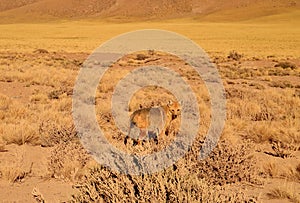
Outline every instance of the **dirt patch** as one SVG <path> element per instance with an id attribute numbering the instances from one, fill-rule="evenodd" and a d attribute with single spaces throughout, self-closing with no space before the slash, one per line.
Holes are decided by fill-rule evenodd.
<path id="1" fill-rule="evenodd" d="M 0 82 L 0 94 L 2 94 L 8 96 L 10 99 L 21 102 L 22 103 L 26 103 L 30 102 L 30 95 L 31 97 L 34 93 L 35 92 L 39 90 L 41 91 L 47 89 L 49 89 L 49 87 L 43 86 L 27 86 L 26 84 L 18 82 Z"/>

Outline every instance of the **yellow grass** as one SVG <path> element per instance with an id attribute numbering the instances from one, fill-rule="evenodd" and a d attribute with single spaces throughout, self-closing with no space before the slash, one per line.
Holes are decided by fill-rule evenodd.
<path id="1" fill-rule="evenodd" d="M 273 65 L 245 65 L 245 63 L 272 57 L 269 61 L 276 63 L 288 57 L 299 59 L 300 55 L 300 13 L 296 10 L 289 13 L 281 13 L 271 16 L 241 21 L 237 20 L 229 22 L 207 22 L 218 19 L 217 15 L 208 17 L 201 20 L 188 18 L 162 21 L 118 23 L 98 20 L 64 21 L 42 23 L 0 24 L 0 54 L 5 51 L 6 57 L 1 55 L 0 62 L 0 82 L 22 83 L 22 88 L 32 88 L 26 101 L 20 101 L 12 96 L 0 94 L 0 152 L 5 150 L 7 144 L 24 144 L 41 145 L 45 147 L 54 147 L 51 155 L 48 169 L 52 177 L 59 178 L 73 182 L 81 179 L 86 171 L 88 159 L 76 143 L 73 143 L 76 133 L 72 128 L 72 99 L 71 94 L 78 72 L 80 63 L 96 48 L 102 43 L 119 34 L 130 31 L 149 28 L 170 30 L 187 36 L 199 44 L 214 58 L 218 58 L 225 63 L 223 67 L 221 61 L 218 67 L 223 80 L 227 95 L 227 119 L 221 140 L 228 140 L 233 143 L 243 143 L 246 138 L 255 142 L 255 148 L 247 147 L 253 152 L 262 145 L 271 148 L 274 141 L 282 142 L 286 144 L 299 146 L 300 141 L 299 134 L 300 125 L 299 120 L 299 112 L 300 101 L 298 89 L 287 84 L 275 80 L 274 75 L 280 77 L 291 84 L 299 82 L 299 67 L 294 69 L 275 67 Z M 130 66 L 134 61 L 119 61 L 119 66 L 105 76 L 98 88 L 96 95 L 96 107 L 99 124 L 108 134 L 109 138 L 118 147 L 123 145 L 123 135 L 118 134 L 113 125 L 113 120 L 110 114 L 110 98 L 116 82 L 130 71 Z M 190 83 L 197 96 L 201 117 L 200 123 L 199 140 L 205 135 L 210 124 L 210 100 L 203 82 L 185 67 L 182 71 L 177 63 L 172 66 Z M 169 98 L 174 97 L 167 92 L 153 88 L 148 88 L 136 94 L 131 101 L 130 105 L 131 111 L 139 108 L 140 104 L 147 106 L 154 102 L 162 104 Z M 12 182 L 22 179 L 29 174 L 29 169 L 23 167 L 21 161 L 17 161 L 0 167 L 1 177 Z M 279 163 L 271 160 L 263 167 L 269 177 L 296 179 L 299 183 L 299 166 L 291 168 L 284 176 L 278 169 Z M 199 169 L 190 165 L 199 164 L 195 157 L 199 149 L 199 141 L 188 156 L 177 165 L 176 174 L 180 169 L 188 176 Z M 297 191 L 288 186 L 270 191 L 270 198 L 288 198 L 295 202 L 299 200 Z M 241 60 L 233 62 L 226 57 L 233 50 L 244 55 Z M 32 53 L 38 49 L 44 49 L 58 54 L 49 53 L 41 54 Z M 84 52 L 83 56 L 62 56 L 68 52 L 74 53 Z M 234 156 L 233 160 L 240 160 L 234 151 L 232 156 L 225 153 L 225 159 Z M 235 172 L 246 172 L 238 163 L 233 165 L 237 167 Z M 176 184 L 167 182 L 168 187 L 180 189 Z M 117 184 L 122 184 L 122 176 L 117 176 L 116 180 Z M 223 163 L 219 162 L 218 168 L 227 167 Z M 190 193 L 193 185 L 186 185 Z M 146 187 L 152 187 L 151 179 Z M 119 195 L 124 195 L 119 191 L 114 191 Z M 155 93 L 161 96 L 154 99 Z M 297 78 L 290 82 L 290 77 Z M 283 152 L 291 150 L 282 148 Z M 208 166 L 216 166 L 213 162 Z M 233 166 L 227 166 L 228 171 Z M 145 187 L 142 181 L 140 187 Z M 183 179 L 182 184 L 187 184 Z M 72 57 L 77 58 L 75 62 Z M 181 195 L 187 194 L 183 191 Z"/>
<path id="2" fill-rule="evenodd" d="M 25 152 L 22 150 L 18 150 L 14 155 L 13 153 L 12 159 L 8 161 L 9 160 L 2 161 L 1 159 L 0 164 L 0 177 L 5 180 L 11 183 L 17 182 L 20 181 L 20 182 L 30 174 L 32 170 L 32 168 L 33 162 L 30 166 L 26 166 L 25 162 L 24 164 L 24 160 Z"/>
<path id="3" fill-rule="evenodd" d="M 300 196 L 299 192 L 294 184 L 290 182 L 286 182 L 286 183 L 271 190 L 268 194 L 268 195 L 270 198 L 271 199 L 288 199 L 292 202 L 295 203 L 299 203 L 300 201 Z"/>
<path id="4" fill-rule="evenodd" d="M 102 43 L 119 34 L 140 29 L 161 29 L 173 31 L 186 36 L 193 40 L 210 53 L 220 55 L 226 55 L 232 50 L 236 50 L 248 56 L 265 56 L 273 55 L 281 57 L 300 57 L 300 43 L 298 39 L 300 38 L 300 15 L 298 10 L 291 12 L 247 21 L 229 22 L 204 22 L 189 18 L 172 20 L 157 22 L 139 22 L 119 23 L 97 20 L 63 21 L 43 23 L 11 24 L 0 24 L 0 40 L 1 46 L 0 51 L 6 50 L 22 52 L 31 52 L 38 48 L 46 49 L 51 51 L 84 52 L 91 52 Z M 278 22 L 278 18 L 283 20 Z"/>

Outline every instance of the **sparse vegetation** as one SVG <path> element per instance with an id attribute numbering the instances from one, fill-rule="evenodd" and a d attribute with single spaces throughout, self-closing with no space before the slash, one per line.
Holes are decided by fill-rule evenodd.
<path id="1" fill-rule="evenodd" d="M 195 166 L 195 170 L 200 170 L 199 176 L 216 185 L 223 185 L 241 182 L 260 183 L 256 179 L 257 175 L 257 171 L 255 171 L 255 163 L 252 157 L 251 152 L 252 144 L 242 144 L 235 146 L 231 146 L 231 143 L 221 141 L 216 149 L 211 153 L 209 157 L 200 162 Z"/>
<path id="2" fill-rule="evenodd" d="M 59 144 L 56 145 L 52 150 L 50 160 L 48 164 L 48 169 L 51 177 L 60 179 L 64 180 L 68 180 L 73 182 L 79 179 L 83 176 L 85 171 L 85 167 L 91 158 L 81 144 L 69 141 L 70 142 L 63 142 Z"/>
<path id="3" fill-rule="evenodd" d="M 300 169 L 299 161 L 300 139 L 299 108 L 300 104 L 299 57 L 299 41 L 293 39 L 299 39 L 299 26 L 290 25 L 287 20 L 278 24 L 273 21 L 275 17 L 269 16 L 268 20 L 272 19 L 272 24 L 266 24 L 259 18 L 244 23 L 218 23 L 217 27 L 209 23 L 199 23 L 197 19 L 176 19 L 176 27 L 171 20 L 165 23 L 158 22 L 113 24 L 104 22 L 98 27 L 99 23 L 91 22 L 87 25 L 85 21 L 37 24 L 24 24 L 18 27 L 12 24 L 1 24 L 0 40 L 0 182 L 8 182 L 7 187 L 20 188 L 32 185 L 30 181 L 41 178 L 47 187 L 54 181 L 62 182 L 67 187 L 73 184 L 76 189 L 71 201 L 76 202 L 102 201 L 115 202 L 129 201 L 142 202 L 152 201 L 175 202 L 264 202 L 267 189 L 271 199 L 287 199 L 294 202 L 299 202 Z M 114 119 L 111 113 L 111 97 L 117 82 L 135 68 L 145 65 L 158 65 L 168 67 L 179 73 L 187 81 L 194 91 L 198 100 L 201 117 L 199 134 L 194 145 L 185 156 L 171 167 L 154 175 L 134 176 L 120 174 L 95 164 L 79 142 L 72 120 L 72 92 L 80 66 L 92 50 L 105 39 L 138 27 L 143 28 L 151 28 L 155 27 L 174 31 L 186 35 L 204 48 L 214 60 L 224 82 L 227 101 L 227 118 L 225 128 L 218 146 L 207 160 L 198 161 L 197 157 L 203 140 L 211 121 L 210 97 L 202 80 L 188 64 L 177 57 L 151 50 L 134 53 L 121 59 L 106 72 L 97 90 L 95 101 L 99 126 L 104 129 L 107 139 L 117 147 L 127 152 L 139 154 L 151 153 L 162 149 L 172 141 L 176 135 L 178 123 L 172 123 L 170 136 L 163 138 L 160 145 L 148 142 L 136 147 L 126 148 L 123 143 L 125 136 L 114 127 Z M 129 106 L 131 112 L 139 108 L 162 105 L 175 96 L 159 87 L 149 87 L 136 93 L 131 99 Z M 30 196 L 38 202 L 45 202 L 51 191 L 41 193 L 38 185 Z M 25 146 L 37 152 L 40 148 L 44 153 L 31 153 L 26 156 L 15 155 L 14 150 Z M 285 15 L 285 19 L 295 20 L 292 13 Z M 95 39 L 95 34 L 101 29 L 101 36 Z M 35 162 L 31 162 L 32 154 L 36 156 Z M 286 180 L 292 182 L 284 185 Z M 192 33 L 189 28 L 196 29 Z M 16 196 L 22 196 L 16 191 Z M 0 192 L 0 199 L 4 196 Z"/>
<path id="4" fill-rule="evenodd" d="M 275 65 L 275 67 L 280 67 L 284 69 L 290 68 L 290 69 L 294 70 L 296 67 L 296 65 L 290 62 L 284 61 L 286 62 L 280 62 Z"/>
<path id="5" fill-rule="evenodd" d="M 24 181 L 25 178 L 32 173 L 32 171 L 33 163 L 27 166 L 24 162 L 24 154 L 21 152 L 19 152 L 13 156 L 13 160 L 8 161 L 10 162 L 0 160 L 0 178 L 1 178 L 9 182 L 10 183 L 20 182 Z"/>
<path id="6" fill-rule="evenodd" d="M 270 153 L 271 155 L 282 158 L 287 158 L 292 156 L 293 152 L 294 152 L 298 150 L 299 146 L 294 146 L 289 144 L 285 144 L 279 141 L 274 141 L 272 144 L 272 149 L 274 152 L 275 153 Z"/>
<path id="7" fill-rule="evenodd" d="M 233 60 L 238 61 L 244 56 L 242 54 L 238 53 L 238 52 L 233 50 L 233 51 L 230 52 L 228 56 L 228 59 L 232 59 Z"/>
<path id="8" fill-rule="evenodd" d="M 219 202 L 239 202 L 243 201 L 248 202 L 255 202 L 255 198 L 248 198 L 243 192 L 233 191 L 225 187 L 215 186 L 210 185 L 203 179 L 199 178 L 198 173 L 186 174 L 178 174 L 175 170 L 171 169 L 152 175 L 135 176 L 125 175 L 115 173 L 110 170 L 103 167 L 94 168 L 85 176 L 84 181 L 76 186 L 79 191 L 79 193 L 73 196 L 72 202 L 99 202 L 103 201 L 122 202 L 151 202 L 155 201 L 162 202 Z"/>
<path id="9" fill-rule="evenodd" d="M 76 130 L 74 125 L 72 124 L 68 124 L 59 126 L 56 124 L 49 121 L 45 121 L 40 124 L 39 129 L 40 136 L 41 142 L 41 146 L 46 147 L 51 147 L 55 145 L 63 143 L 78 142 L 78 138 Z"/>
<path id="10" fill-rule="evenodd" d="M 48 83 L 43 82 L 44 76 L 40 78 L 33 78 L 26 74 L 26 67 L 15 70 L 8 69 L 4 77 L 13 83 L 26 83 L 22 88 L 46 87 L 45 91 L 38 89 L 33 90 L 27 100 L 20 102 L 8 96 L 0 94 L 0 118 L 2 122 L 0 126 L 0 151 L 6 152 L 6 145 L 15 144 L 22 145 L 27 144 L 49 148 L 50 154 L 46 173 L 48 177 L 74 183 L 79 193 L 75 194 L 72 201 L 77 202 L 92 201 L 105 201 L 109 199 L 117 201 L 133 200 L 138 201 L 145 201 L 151 196 L 157 200 L 173 202 L 191 201 L 214 202 L 255 202 L 258 197 L 252 197 L 242 191 L 234 190 L 244 184 L 257 185 L 261 187 L 262 179 L 266 177 L 293 180 L 299 180 L 299 167 L 292 166 L 287 170 L 281 170 L 276 161 L 263 165 L 263 173 L 259 174 L 256 169 L 259 164 L 255 160 L 254 145 L 259 144 L 269 146 L 269 150 L 261 150 L 264 155 L 276 158 L 293 159 L 299 148 L 299 124 L 296 119 L 300 117 L 296 110 L 299 106 L 300 102 L 296 89 L 288 88 L 277 90 L 270 89 L 274 80 L 264 78 L 271 77 L 270 73 L 262 68 L 251 69 L 243 66 L 243 62 L 239 61 L 220 71 L 226 77 L 231 79 L 225 86 L 227 94 L 227 112 L 228 118 L 224 133 L 218 146 L 208 158 L 202 161 L 197 160 L 198 151 L 201 146 L 193 147 L 186 157 L 167 170 L 156 174 L 140 177 L 134 177 L 115 173 L 106 168 L 96 166 L 81 145 L 71 119 L 72 103 L 71 99 L 73 81 L 63 74 L 52 79 L 48 78 Z M 98 121 L 108 135 L 108 139 L 117 146 L 132 153 L 148 153 L 159 150 L 170 143 L 176 134 L 178 123 L 170 126 L 171 134 L 158 145 L 145 142 L 142 146 L 124 148 L 124 136 L 113 127 L 113 120 L 110 110 L 109 101 L 116 82 L 136 66 L 136 62 L 118 66 L 120 62 L 116 63 L 116 68 L 103 77 L 96 94 L 96 106 Z M 167 100 L 174 100 L 173 95 L 161 88 L 153 87 L 148 87 L 135 94 L 129 105 L 131 111 L 141 108 L 164 105 Z M 200 80 L 192 70 L 179 68 L 173 65 L 174 69 L 193 84 L 199 100 L 199 108 L 202 113 L 200 137 L 204 135 L 209 125 L 210 112 L 209 107 L 210 100 L 207 92 L 196 90 L 204 87 Z M 8 164 L 0 169 L 2 178 L 12 182 L 24 181 L 30 174 L 30 168 L 12 164 Z M 153 52 L 147 53 L 133 54 L 132 58 L 140 63 L 147 59 L 149 65 L 156 63 L 157 53 Z M 68 57 L 60 56 L 49 60 L 69 65 L 71 61 Z M 46 58 L 54 53 L 44 53 L 38 63 L 56 69 L 45 62 Z M 276 66 L 280 74 L 289 76 L 297 73 Z M 44 197 L 39 196 L 38 190 L 31 195 L 38 201 L 43 201 Z M 73 73 L 76 67 L 65 69 L 65 73 Z M 159 55 L 160 62 L 166 60 L 164 55 Z M 38 72 L 37 68 L 28 67 L 27 69 Z M 17 57 L 9 56 L 18 63 Z M 183 62 L 179 67 L 189 66 Z M 114 81 L 111 80 L 110 74 L 114 74 Z M 153 99 L 153 93 L 160 95 Z M 273 190 L 274 196 L 280 190 Z M 42 73 L 44 68 L 37 65 Z M 30 106 L 26 107 L 26 102 L 31 102 Z M 233 63 L 224 60 L 220 63 Z M 240 140 L 233 145 L 231 141 Z M 240 77 L 248 80 L 240 81 Z M 245 140 L 250 139 L 254 144 Z M 173 61 L 179 60 L 172 57 Z"/>
<path id="11" fill-rule="evenodd" d="M 294 203 L 299 203 L 300 201 L 300 196 L 299 192 L 295 187 L 293 183 L 286 182 L 284 185 L 280 186 L 278 186 L 270 191 L 267 195 L 272 199 L 287 199 Z"/>

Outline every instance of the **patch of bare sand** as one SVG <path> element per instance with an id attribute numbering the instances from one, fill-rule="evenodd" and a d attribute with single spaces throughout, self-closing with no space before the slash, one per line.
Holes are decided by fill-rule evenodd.
<path id="1" fill-rule="evenodd" d="M 46 202 L 63 202 L 69 200 L 71 196 L 74 192 L 72 188 L 72 184 L 52 179 L 46 181 L 36 177 L 32 177 L 25 182 L 21 183 L 10 184 L 2 180 L 0 182 L 0 199 L 4 202 L 35 202 L 33 197 L 32 192 L 34 188 L 38 188 L 43 197 Z"/>
<path id="2" fill-rule="evenodd" d="M 71 196 L 74 192 L 72 188 L 72 183 L 63 182 L 55 179 L 51 179 L 47 178 L 47 174 L 48 162 L 50 155 L 51 148 L 44 148 L 39 146 L 21 145 L 23 146 L 13 145 L 7 145 L 6 148 L 7 152 L 0 152 L 0 163 L 3 167 L 7 167 L 13 170 L 17 167 L 21 167 L 23 170 L 30 171 L 26 177 L 19 182 L 11 183 L 4 178 L 0 179 L 0 199 L 4 202 L 9 202 L 13 201 L 18 202 L 33 202 L 32 192 L 34 188 L 37 188 L 47 202 L 60 202 L 69 200 Z"/>
<path id="3" fill-rule="evenodd" d="M 24 83 L 18 82 L 1 82 L 0 80 L 0 94 L 1 94 L 5 95 L 14 100 L 18 101 L 22 103 L 26 103 L 30 102 L 30 97 L 37 91 L 48 91 L 52 88 L 48 86 L 36 85 L 32 86 L 28 86 Z"/>

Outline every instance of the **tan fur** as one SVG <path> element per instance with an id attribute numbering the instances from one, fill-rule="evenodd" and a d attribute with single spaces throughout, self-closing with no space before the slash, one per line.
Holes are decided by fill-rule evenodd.
<path id="1" fill-rule="evenodd" d="M 150 112 L 152 108 L 145 108 L 134 111 L 130 117 L 130 123 L 134 125 L 140 129 L 140 134 L 139 138 L 147 136 L 148 130 L 151 124 L 150 121 Z M 179 103 L 170 101 L 167 105 L 161 107 L 163 110 L 164 115 L 157 119 L 162 119 L 163 116 L 164 118 L 164 122 L 161 122 L 163 126 L 159 126 L 157 127 L 162 129 L 159 134 L 159 136 L 167 134 L 166 131 L 170 125 L 171 121 L 175 119 L 180 116 L 181 112 L 181 108 Z"/>

